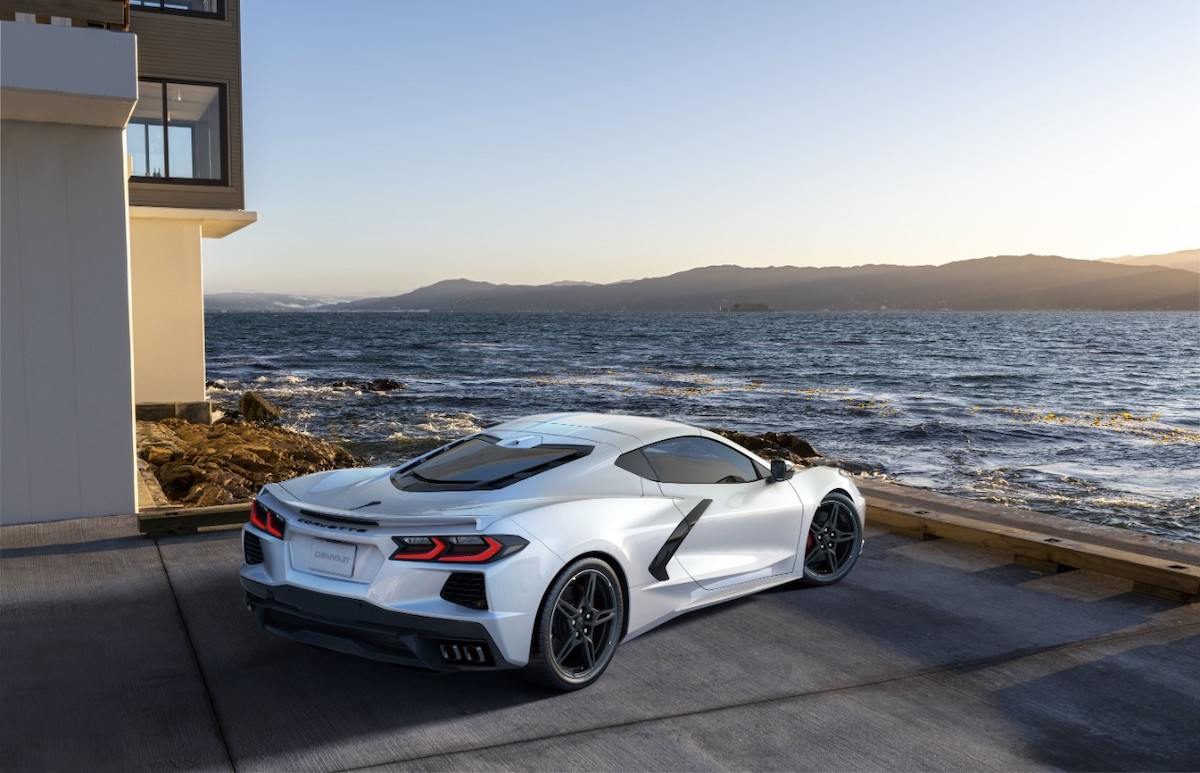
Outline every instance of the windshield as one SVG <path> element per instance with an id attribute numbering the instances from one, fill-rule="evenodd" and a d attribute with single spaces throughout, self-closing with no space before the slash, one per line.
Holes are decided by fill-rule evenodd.
<path id="1" fill-rule="evenodd" d="M 448 446 L 414 465 L 399 470 L 393 477 L 393 483 L 403 491 L 485 489 L 500 488 L 588 454 L 593 448 L 586 445 L 542 444 L 525 447 L 504 445 L 499 438 L 489 435 L 478 435 Z"/>

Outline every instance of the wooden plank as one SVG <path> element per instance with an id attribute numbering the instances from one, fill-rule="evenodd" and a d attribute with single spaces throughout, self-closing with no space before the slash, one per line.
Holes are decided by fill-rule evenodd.
<path id="1" fill-rule="evenodd" d="M 1170 598 L 1190 598 L 1200 595 L 1200 566 L 1063 537 L 1044 535 L 1031 530 L 938 511 L 934 505 L 918 508 L 877 497 L 868 498 L 868 522 L 910 534 L 915 533 L 981 545 L 1011 552 L 1026 564 L 1043 567 L 1060 566 L 1086 570 L 1132 580 L 1136 590 L 1151 592 Z"/>
<path id="2" fill-rule="evenodd" d="M 198 529 L 222 526 L 239 525 L 248 521 L 250 505 L 249 501 L 211 507 L 162 509 L 140 512 L 137 517 L 139 532 L 150 536 L 161 536 L 171 534 L 194 534 Z"/>

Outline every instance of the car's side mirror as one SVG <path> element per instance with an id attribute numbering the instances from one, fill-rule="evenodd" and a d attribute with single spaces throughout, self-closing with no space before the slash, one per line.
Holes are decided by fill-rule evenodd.
<path id="1" fill-rule="evenodd" d="M 768 478 L 768 482 L 778 482 L 787 480 L 794 476 L 795 469 L 795 465 L 790 461 L 780 458 L 775 458 L 770 460 L 770 474 Z"/>

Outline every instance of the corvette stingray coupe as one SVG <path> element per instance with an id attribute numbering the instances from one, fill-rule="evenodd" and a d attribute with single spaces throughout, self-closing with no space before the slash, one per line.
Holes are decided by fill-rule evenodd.
<path id="1" fill-rule="evenodd" d="M 823 586 L 849 574 L 862 551 L 865 502 L 852 481 L 833 468 L 797 469 L 785 459 L 766 460 L 714 433 L 670 421 L 621 415 L 566 413 L 528 416 L 455 441 L 396 467 L 335 470 L 263 487 L 243 531 L 244 564 L 240 573 L 248 607 L 267 631 L 303 643 L 425 670 L 520 669 L 535 681 L 560 690 L 580 689 L 601 677 L 620 643 L 683 613 L 792 581 Z"/>

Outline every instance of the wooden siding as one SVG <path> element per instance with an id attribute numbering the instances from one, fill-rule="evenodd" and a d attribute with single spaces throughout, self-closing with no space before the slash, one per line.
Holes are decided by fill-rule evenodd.
<path id="1" fill-rule="evenodd" d="M 130 204 L 187 208 L 244 209 L 242 105 L 239 0 L 225 0 L 225 19 L 203 18 L 161 12 L 132 10 L 130 30 L 137 35 L 139 77 L 225 84 L 226 92 L 228 186 L 161 182 L 129 182 Z"/>

